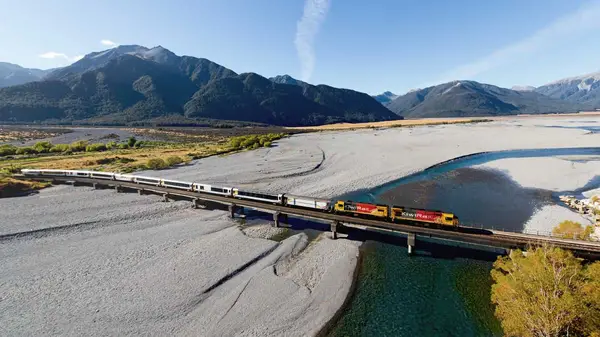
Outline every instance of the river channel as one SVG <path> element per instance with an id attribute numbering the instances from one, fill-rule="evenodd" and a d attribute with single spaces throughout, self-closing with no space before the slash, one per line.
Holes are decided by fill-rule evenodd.
<path id="1" fill-rule="evenodd" d="M 362 247 L 360 267 L 355 291 L 340 318 L 334 325 L 329 336 L 502 336 L 501 328 L 493 313 L 494 308 L 490 302 L 490 271 L 499 251 L 475 249 L 466 245 L 448 245 L 440 241 L 419 239 L 414 256 L 408 256 L 404 238 L 387 235 L 375 240 L 369 238 Z M 472 166 L 500 159 L 563 156 L 600 156 L 600 148 L 567 148 L 563 149 L 517 150 L 476 154 L 439 164 L 420 172 L 369 190 L 358 191 L 340 197 L 346 199 L 436 209 L 451 210 L 457 214 L 462 223 L 490 228 L 503 228 L 507 230 L 522 231 L 525 223 L 538 208 L 556 202 L 557 193 L 545 190 L 524 188 L 500 171 L 477 169 Z M 595 179 L 584 187 L 590 189 L 600 187 L 600 179 Z"/>

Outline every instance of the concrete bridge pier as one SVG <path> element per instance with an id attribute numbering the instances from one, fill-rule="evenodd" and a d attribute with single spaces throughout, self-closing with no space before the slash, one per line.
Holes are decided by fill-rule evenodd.
<path id="1" fill-rule="evenodd" d="M 115 189 L 117 193 L 121 193 L 123 190 L 122 186 L 121 185 L 117 185 L 116 184 Z"/>
<path id="2" fill-rule="evenodd" d="M 278 228 L 280 224 L 280 220 L 281 214 L 280 212 L 274 212 L 273 214 L 273 218 L 274 222 L 273 223 L 273 227 Z"/>
<path id="3" fill-rule="evenodd" d="M 138 191 L 138 195 L 143 195 L 144 193 L 144 189 L 139 189 Z"/>
<path id="4" fill-rule="evenodd" d="M 228 207 L 229 212 L 232 219 L 235 218 L 235 214 L 236 206 L 235 204 L 230 204 Z"/>
<path id="5" fill-rule="evenodd" d="M 416 234 L 414 233 L 408 233 L 407 238 L 408 253 L 410 256 L 413 252 L 415 246 L 416 240 Z"/>
<path id="6" fill-rule="evenodd" d="M 92 185 L 94 190 L 100 189 L 99 188 L 99 187 L 97 183 L 93 183 Z"/>
<path id="7" fill-rule="evenodd" d="M 195 209 L 201 208 L 202 209 L 206 208 L 206 204 L 201 200 L 197 198 L 194 198 L 192 201 L 192 207 Z"/>
<path id="8" fill-rule="evenodd" d="M 337 229 L 340 224 L 339 221 L 335 220 L 333 222 L 332 220 L 330 227 L 332 234 L 332 239 L 334 239 L 334 240 L 338 238 L 337 233 Z"/>
<path id="9" fill-rule="evenodd" d="M 169 195 L 168 193 L 164 193 L 163 196 L 163 202 L 168 202 L 169 200 Z"/>

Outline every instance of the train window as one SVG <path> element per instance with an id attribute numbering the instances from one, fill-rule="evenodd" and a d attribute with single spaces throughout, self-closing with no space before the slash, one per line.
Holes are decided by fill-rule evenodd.
<path id="1" fill-rule="evenodd" d="M 81 176 L 85 176 L 88 174 L 85 173 L 77 172 L 76 175 Z"/>
<path id="2" fill-rule="evenodd" d="M 204 190 L 204 186 L 199 186 L 200 191 L 201 190 Z"/>
<path id="3" fill-rule="evenodd" d="M 451 221 L 454 219 L 451 217 L 445 217 L 445 220 L 447 221 Z"/>
<path id="4" fill-rule="evenodd" d="M 211 187 L 211 191 L 213 192 L 217 192 L 222 193 L 224 192 L 224 190 L 220 188 Z"/>

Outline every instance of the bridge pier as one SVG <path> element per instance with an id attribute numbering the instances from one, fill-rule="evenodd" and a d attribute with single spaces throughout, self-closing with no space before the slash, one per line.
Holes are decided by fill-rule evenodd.
<path id="1" fill-rule="evenodd" d="M 164 193 L 163 196 L 163 202 L 168 202 L 169 200 L 169 195 L 168 193 Z"/>
<path id="2" fill-rule="evenodd" d="M 206 208 L 206 204 L 205 206 L 204 202 L 197 198 L 194 198 L 192 201 L 192 207 L 195 209 L 202 208 L 202 209 Z"/>
<path id="3" fill-rule="evenodd" d="M 138 195 L 143 195 L 144 193 L 144 189 L 139 189 L 138 191 Z"/>
<path id="4" fill-rule="evenodd" d="M 340 225 L 339 221 L 335 220 L 333 222 L 332 220 L 330 227 L 332 234 L 332 239 L 336 240 L 338 238 L 337 233 L 337 229 L 339 224 Z"/>
<path id="5" fill-rule="evenodd" d="M 415 245 L 416 241 L 416 234 L 414 233 L 408 233 L 407 238 L 408 253 L 410 256 L 413 252 L 413 249 Z"/>
<path id="6" fill-rule="evenodd" d="M 99 189 L 99 187 L 97 183 L 93 183 L 92 185 L 95 190 Z"/>
<path id="7" fill-rule="evenodd" d="M 235 214 L 236 206 L 235 204 L 230 204 L 228 207 L 229 212 L 232 219 L 235 218 Z"/>
<path id="8" fill-rule="evenodd" d="M 273 215 L 273 221 L 274 219 L 273 227 L 278 228 L 280 224 L 280 219 L 281 213 L 279 212 L 274 212 Z"/>
<path id="9" fill-rule="evenodd" d="M 117 193 L 121 193 L 122 191 L 123 190 L 121 185 L 115 185 L 115 189 Z"/>

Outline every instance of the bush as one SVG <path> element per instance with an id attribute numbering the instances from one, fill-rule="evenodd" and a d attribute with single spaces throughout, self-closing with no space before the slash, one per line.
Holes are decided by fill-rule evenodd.
<path id="1" fill-rule="evenodd" d="M 88 144 L 88 143 L 89 142 L 81 140 L 83 141 L 76 141 L 70 144 L 70 150 L 73 152 L 80 152 L 85 151 Z"/>
<path id="2" fill-rule="evenodd" d="M 139 140 L 135 142 L 133 147 L 135 148 L 139 148 L 143 147 L 144 143 L 144 141 Z"/>
<path id="3" fill-rule="evenodd" d="M 271 141 L 266 141 L 263 145 L 263 147 L 271 147 L 271 143 L 272 145 Z"/>
<path id="4" fill-rule="evenodd" d="M 168 167 L 167 163 L 162 159 L 158 158 L 154 158 L 147 161 L 146 166 L 149 169 L 156 170 L 163 169 Z"/>
<path id="5" fill-rule="evenodd" d="M 117 147 L 117 143 L 113 141 L 106 143 L 106 148 L 109 150 L 115 149 Z"/>
<path id="6" fill-rule="evenodd" d="M 491 298 L 496 307 L 495 312 L 500 321 L 506 336 L 532 337 L 537 336 L 593 336 L 600 328 L 600 262 L 583 264 L 568 251 L 557 248 L 545 246 L 536 248 L 530 247 L 526 256 L 521 250 L 513 250 L 509 256 L 498 258 L 490 274 L 495 283 L 492 287 Z"/>
<path id="7" fill-rule="evenodd" d="M 22 155 L 38 153 L 31 147 L 21 147 L 16 150 L 16 154 L 18 155 Z"/>
<path id="8" fill-rule="evenodd" d="M 257 149 L 262 146 L 261 145 L 259 142 L 258 142 L 257 142 L 253 144 L 251 148 L 252 149 Z"/>
<path id="9" fill-rule="evenodd" d="M 33 147 L 34 150 L 38 153 L 48 153 L 52 147 L 52 145 L 50 142 L 46 141 L 40 141 L 42 142 L 37 142 Z"/>
<path id="10" fill-rule="evenodd" d="M 106 151 L 107 148 L 106 148 L 105 144 L 101 143 L 94 143 L 96 144 L 91 144 L 86 147 L 86 152 L 95 152 Z"/>
<path id="11" fill-rule="evenodd" d="M 134 137 L 132 136 L 128 138 L 127 143 L 127 144 L 129 147 L 130 148 L 134 147 L 137 141 L 138 140 Z"/>
<path id="12" fill-rule="evenodd" d="M 181 157 L 177 156 L 169 156 L 165 161 L 167 166 L 172 166 L 183 163 L 183 159 Z"/>
<path id="13" fill-rule="evenodd" d="M 16 146 L 12 145 L 3 145 L 1 146 L 0 147 L 0 156 L 4 156 L 15 155 L 17 151 L 18 148 Z"/>
<path id="14" fill-rule="evenodd" d="M 128 149 L 129 147 L 128 143 L 120 143 L 122 144 L 118 144 L 117 147 L 120 149 Z"/>
<path id="15" fill-rule="evenodd" d="M 586 226 L 585 228 L 579 223 L 570 220 L 566 220 L 561 222 L 558 226 L 553 229 L 552 234 L 561 238 L 589 240 L 591 235 L 594 231 L 592 226 Z"/>
<path id="16" fill-rule="evenodd" d="M 56 144 L 51 148 L 49 152 L 54 153 L 64 153 L 69 151 L 70 150 L 70 146 L 67 144 Z"/>

